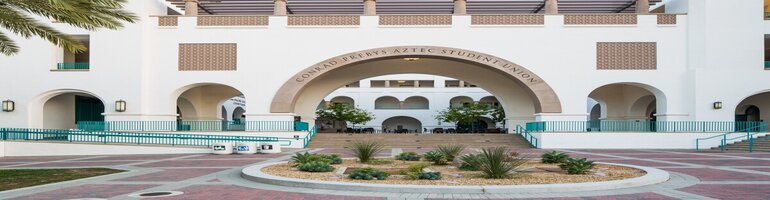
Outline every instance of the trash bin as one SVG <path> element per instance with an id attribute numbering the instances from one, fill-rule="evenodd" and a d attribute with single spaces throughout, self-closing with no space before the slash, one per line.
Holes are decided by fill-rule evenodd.
<path id="1" fill-rule="evenodd" d="M 214 143 L 212 146 L 214 155 L 215 154 L 224 155 L 228 155 L 233 153 L 233 144 L 231 143 Z"/>
<path id="2" fill-rule="evenodd" d="M 235 150 L 237 154 L 256 154 L 258 151 L 258 143 L 252 142 L 248 143 L 238 143 L 236 146 Z"/>
<path id="3" fill-rule="evenodd" d="M 281 153 L 281 146 L 279 142 L 262 142 L 264 143 L 260 143 L 260 153 L 274 154 L 275 153 Z"/>

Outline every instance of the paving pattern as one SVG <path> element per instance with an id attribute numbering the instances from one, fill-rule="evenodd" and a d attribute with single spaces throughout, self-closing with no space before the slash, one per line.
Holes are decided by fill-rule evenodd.
<path id="1" fill-rule="evenodd" d="M 710 199 L 770 199 L 770 153 L 757 153 L 674 150 L 564 150 L 574 157 L 584 157 L 601 162 L 629 164 L 656 167 L 670 172 L 672 176 L 668 182 L 650 186 L 610 190 L 579 192 L 557 192 L 537 194 L 439 194 L 383 193 L 305 189 L 260 184 L 240 178 L 240 170 L 244 167 L 258 163 L 285 160 L 295 151 L 278 154 L 236 155 L 210 155 L 206 154 L 91 156 L 31 157 L 14 157 L 0 158 L 0 168 L 57 168 L 106 167 L 129 170 L 123 173 L 9 191 L 0 192 L 0 199 L 77 199 L 81 198 L 112 199 L 137 199 L 130 194 L 160 191 L 179 191 L 184 193 L 176 196 L 152 198 L 157 199 L 319 199 L 327 200 L 340 199 L 547 199 Z M 378 155 L 385 156 L 407 151 L 425 152 L 431 149 L 389 149 Z M 314 152 L 335 153 L 350 156 L 346 149 L 309 149 Z M 529 149 L 516 150 L 529 157 L 535 157 L 547 150 Z"/>

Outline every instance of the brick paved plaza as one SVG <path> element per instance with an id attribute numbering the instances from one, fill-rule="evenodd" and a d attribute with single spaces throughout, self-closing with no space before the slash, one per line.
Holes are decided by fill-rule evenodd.
<path id="1" fill-rule="evenodd" d="M 770 153 L 714 152 L 697 152 L 689 150 L 568 150 L 573 157 L 586 157 L 601 162 L 630 164 L 660 168 L 671 173 L 671 178 L 668 182 L 652 186 L 600 191 L 533 194 L 417 194 L 376 193 L 320 190 L 265 185 L 240 178 L 240 171 L 243 167 L 258 163 L 285 160 L 292 152 L 279 154 L 237 155 L 224 156 L 203 154 L 191 155 L 82 156 L 42 157 L 12 157 L 0 158 L 0 168 L 57 168 L 80 167 L 106 167 L 129 170 L 128 172 L 105 176 L 10 191 L 0 192 L 0 199 L 78 199 L 83 198 L 136 199 L 129 194 L 157 191 L 182 191 L 182 195 L 154 199 L 365 199 L 475 199 L 480 198 L 503 199 L 521 198 L 528 199 L 770 199 Z M 342 153 L 347 156 L 344 149 L 311 149 L 312 151 L 324 153 Z M 380 155 L 388 156 L 390 152 L 413 151 L 425 151 L 425 149 L 394 149 Z M 545 150 L 526 149 L 520 151 L 533 155 L 537 155 Z"/>

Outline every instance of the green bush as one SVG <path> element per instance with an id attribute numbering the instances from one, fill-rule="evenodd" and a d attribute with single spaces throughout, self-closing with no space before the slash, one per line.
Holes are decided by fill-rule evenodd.
<path id="1" fill-rule="evenodd" d="M 541 162 L 547 164 L 553 164 L 562 163 L 566 161 L 569 157 L 570 156 L 565 153 L 556 151 L 552 151 L 542 154 L 541 158 Z"/>
<path id="2" fill-rule="evenodd" d="M 418 179 L 435 180 L 440 180 L 441 178 L 441 173 L 439 172 L 420 172 L 419 175 Z"/>
<path id="3" fill-rule="evenodd" d="M 383 146 L 380 142 L 372 141 L 354 141 L 350 147 L 350 149 L 354 155 L 358 158 L 361 163 L 367 163 L 372 160 L 375 155 L 383 150 Z"/>
<path id="4" fill-rule="evenodd" d="M 355 170 L 350 174 L 349 173 L 349 178 L 353 179 L 368 180 L 372 180 L 376 178 L 378 180 L 385 180 L 389 175 L 389 174 L 381 170 L 376 169 L 368 167 L 364 168 Z"/>
<path id="5" fill-rule="evenodd" d="M 440 152 L 445 155 L 445 159 L 449 162 L 453 162 L 456 157 L 465 149 L 465 145 L 453 144 L 446 144 L 444 145 L 438 145 L 435 147 L 436 151 Z"/>
<path id="6" fill-rule="evenodd" d="M 479 171 L 482 162 L 483 156 L 480 154 L 467 154 L 460 157 L 460 165 L 458 168 L 462 170 L 469 171 Z"/>
<path id="7" fill-rule="evenodd" d="M 585 174 L 591 170 L 595 165 L 593 161 L 589 161 L 585 158 L 570 158 L 566 160 L 566 161 L 559 165 L 560 168 L 567 171 L 568 174 Z"/>
<path id="8" fill-rule="evenodd" d="M 513 158 L 506 154 L 508 148 L 502 147 L 492 147 L 488 148 L 482 148 L 481 157 L 482 157 L 481 161 L 480 170 L 485 178 L 495 179 L 508 178 L 516 169 L 522 165 L 527 162 L 527 159 L 518 157 Z"/>
<path id="9" fill-rule="evenodd" d="M 424 158 L 429 161 L 433 162 L 436 165 L 446 165 L 447 163 L 446 155 L 438 151 L 429 151 L 424 154 Z"/>
<path id="10" fill-rule="evenodd" d="M 395 157 L 396 160 L 411 161 L 419 161 L 421 157 L 417 153 L 413 152 L 403 152 L 396 156 Z"/>
<path id="11" fill-rule="evenodd" d="M 325 162 L 331 164 L 342 164 L 342 159 L 338 156 L 340 155 L 332 154 L 328 155 L 320 154 L 312 154 L 308 152 L 303 152 L 305 153 L 296 153 L 293 157 L 292 155 L 290 163 L 292 163 L 292 166 L 297 166 L 310 162 L 314 161 L 321 162 Z"/>
<path id="12" fill-rule="evenodd" d="M 298 166 L 299 171 L 314 172 L 329 172 L 334 170 L 334 167 L 333 167 L 327 162 L 314 161 L 310 161 L 310 162 L 305 163 Z"/>
<path id="13" fill-rule="evenodd" d="M 392 160 L 380 159 L 371 159 L 368 163 L 368 164 L 375 165 L 384 165 L 391 164 L 395 161 Z"/>
<path id="14" fill-rule="evenodd" d="M 330 164 L 334 165 L 337 164 L 341 164 L 343 161 L 339 155 L 337 154 L 319 154 L 317 155 L 323 159 L 328 160 Z"/>
<path id="15" fill-rule="evenodd" d="M 303 152 L 305 153 L 297 153 L 293 156 L 291 158 L 290 163 L 292 163 L 292 166 L 297 166 L 310 162 L 314 154 L 312 154 L 308 152 Z"/>

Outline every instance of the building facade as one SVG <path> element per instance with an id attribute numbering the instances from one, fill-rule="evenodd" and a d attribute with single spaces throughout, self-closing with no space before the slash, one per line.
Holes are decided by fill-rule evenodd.
<path id="1" fill-rule="evenodd" d="M 256 0 L 244 6 L 233 6 L 224 1 L 203 3 L 193 0 L 137 0 L 127 2 L 126 8 L 140 17 L 140 21 L 118 30 L 88 31 L 40 19 L 67 34 L 73 35 L 88 44 L 89 52 L 70 54 L 42 39 L 11 36 L 23 50 L 15 56 L 0 56 L 3 77 L 0 81 L 0 98 L 14 104 L 14 108 L 0 114 L 0 126 L 58 129 L 77 128 L 77 121 L 187 121 L 223 120 L 222 104 L 233 97 L 242 96 L 248 107 L 241 116 L 247 121 L 304 121 L 313 124 L 317 106 L 337 89 L 353 82 L 383 75 L 411 73 L 436 75 L 468 81 L 494 95 L 506 112 L 507 126 L 523 126 L 529 121 L 585 121 L 589 119 L 650 121 L 767 121 L 770 117 L 770 73 L 766 65 L 766 34 L 770 33 L 770 23 L 764 19 L 763 0 L 744 0 L 727 3 L 713 0 L 648 0 L 638 4 L 609 0 L 606 6 L 591 5 L 589 1 L 572 3 L 548 0 L 532 5 L 512 1 L 496 4 L 501 9 L 494 9 L 472 0 L 447 0 L 428 5 L 417 2 L 398 4 L 384 0 L 356 0 L 341 6 L 320 6 L 299 0 Z M 174 15 L 174 10 L 187 14 Z M 591 101 L 600 106 L 587 106 Z"/>

